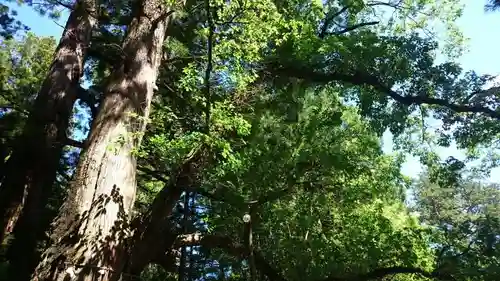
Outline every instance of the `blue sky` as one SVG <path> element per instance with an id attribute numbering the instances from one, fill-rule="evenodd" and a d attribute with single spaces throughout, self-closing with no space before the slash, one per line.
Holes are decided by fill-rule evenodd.
<path id="1" fill-rule="evenodd" d="M 500 75 L 500 56 L 496 55 L 498 51 L 496 49 L 500 44 L 500 12 L 492 13 L 485 13 L 484 8 L 485 1 L 480 0 L 472 1 L 465 1 L 466 5 L 463 16 L 458 22 L 461 29 L 469 40 L 468 45 L 468 51 L 458 60 L 464 69 L 469 70 L 474 70 L 480 74 Z M 63 12 L 63 15 L 57 22 L 46 17 L 41 17 L 29 7 L 20 7 L 13 3 L 7 3 L 7 5 L 13 8 L 18 12 L 18 16 L 20 20 L 31 28 L 31 31 L 40 36 L 54 36 L 57 40 L 60 36 L 68 14 Z M 403 173 L 410 176 L 416 176 L 421 170 L 418 160 L 411 157 L 403 167 Z M 457 150 L 456 147 L 439 149 L 439 154 L 444 158 L 450 156 L 454 156 L 460 159 L 464 159 L 464 154 Z M 500 167 L 492 171 L 491 181 L 500 183 Z M 384 138 L 384 151 L 391 151 L 391 143 L 390 136 L 386 135 Z"/>

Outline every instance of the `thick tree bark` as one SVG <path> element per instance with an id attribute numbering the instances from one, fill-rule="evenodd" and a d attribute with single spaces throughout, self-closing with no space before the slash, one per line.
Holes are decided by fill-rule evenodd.
<path id="1" fill-rule="evenodd" d="M 76 3 L 74 9 L 69 17 L 61 39 L 55 53 L 53 62 L 39 92 L 22 134 L 11 156 L 6 164 L 6 172 L 0 190 L 0 201 L 1 223 L 0 242 L 10 231 L 15 230 L 15 239 L 10 251 L 10 280 L 29 280 L 30 274 L 36 265 L 36 241 L 43 232 L 43 210 L 54 183 L 59 162 L 62 153 L 70 118 L 74 103 L 77 97 L 75 90 L 83 73 L 83 68 L 86 51 L 90 42 L 91 31 L 97 21 L 89 14 L 95 9 L 94 0 L 81 0 Z"/>
<path id="2" fill-rule="evenodd" d="M 130 237 L 129 219 L 136 195 L 136 161 L 133 152 L 140 145 L 141 135 L 145 129 L 158 71 L 165 34 L 171 12 L 163 0 L 142 0 L 134 9 L 134 16 L 123 44 L 124 59 L 120 68 L 115 71 L 106 88 L 99 112 L 92 126 L 87 149 L 83 152 L 75 173 L 74 181 L 70 188 L 68 197 L 54 223 L 53 244 L 44 254 L 44 258 L 35 271 L 34 280 L 50 281 L 54 280 L 61 281 L 70 276 L 79 281 L 108 280 L 118 280 L 125 265 L 126 244 Z"/>

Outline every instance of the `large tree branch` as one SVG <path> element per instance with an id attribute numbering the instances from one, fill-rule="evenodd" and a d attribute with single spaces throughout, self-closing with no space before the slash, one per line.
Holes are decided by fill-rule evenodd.
<path id="1" fill-rule="evenodd" d="M 299 189 L 298 184 L 306 191 L 313 191 L 324 186 L 319 182 L 312 182 L 308 181 L 306 182 L 294 182 L 283 188 L 270 191 L 262 195 L 255 200 L 246 201 L 243 197 L 237 194 L 228 194 L 228 192 L 223 185 L 214 192 L 210 192 L 202 188 L 187 188 L 186 191 L 193 191 L 211 200 L 226 203 L 234 207 L 241 207 L 248 204 L 255 205 L 261 205 L 276 200 L 294 192 Z M 145 174 L 165 183 L 169 182 L 168 178 L 162 173 L 142 166 L 138 166 L 137 169 Z"/>
<path id="2" fill-rule="evenodd" d="M 235 257 L 242 259 L 248 257 L 249 255 L 247 248 L 242 244 L 234 241 L 230 238 L 225 236 L 209 235 L 204 235 L 197 233 L 192 234 L 179 235 L 174 244 L 174 248 L 185 246 L 201 246 L 209 248 L 218 248 L 223 250 Z M 272 281 L 288 281 L 278 271 L 271 266 L 259 252 L 254 250 L 253 253 L 255 260 L 255 264 L 258 270 L 263 273 Z"/>
<path id="3" fill-rule="evenodd" d="M 225 236 L 211 235 L 205 235 L 198 233 L 191 234 L 179 235 L 174 243 L 174 248 L 185 246 L 201 246 L 209 248 L 218 248 L 237 258 L 246 258 L 249 254 L 246 248 L 243 244 L 234 241 L 230 238 Z M 452 276 L 441 274 L 438 272 L 429 272 L 419 268 L 409 267 L 396 266 L 390 267 L 379 268 L 363 274 L 353 275 L 349 277 L 337 277 L 333 275 L 318 281 L 365 281 L 379 279 L 387 276 L 401 274 L 417 274 L 432 279 L 447 281 L 451 281 L 455 280 Z M 262 272 L 272 281 L 288 281 L 278 271 L 269 264 L 261 254 L 254 250 L 256 266 Z"/>
<path id="4" fill-rule="evenodd" d="M 364 274 L 357 275 L 350 277 L 345 277 L 343 278 L 331 276 L 321 280 L 322 281 L 365 281 L 379 279 L 392 275 L 403 274 L 417 274 L 430 279 L 443 280 L 456 280 L 451 276 L 447 275 L 443 275 L 437 272 L 429 272 L 419 268 L 409 267 L 396 266 L 392 267 L 379 268 Z"/>
<path id="5" fill-rule="evenodd" d="M 352 74 L 347 74 L 338 72 L 324 73 L 320 73 L 310 70 L 306 70 L 302 67 L 300 68 L 291 66 L 281 67 L 275 67 L 271 66 L 270 69 L 272 73 L 289 77 L 293 77 L 319 83 L 327 83 L 335 81 L 340 81 L 359 86 L 370 86 L 379 92 L 387 95 L 396 101 L 405 105 L 420 105 L 424 104 L 431 105 L 435 105 L 447 108 L 453 111 L 458 112 L 481 113 L 492 118 L 500 120 L 500 111 L 496 111 L 483 106 L 477 105 L 456 104 L 444 99 L 428 97 L 429 96 L 404 96 L 385 85 L 377 78 L 371 75 L 357 71 Z"/>
<path id="6" fill-rule="evenodd" d="M 88 106 L 91 112 L 92 118 L 95 118 L 97 115 L 97 105 L 96 107 L 97 102 L 96 98 L 91 94 L 90 90 L 85 89 L 80 86 L 78 86 L 77 93 L 77 97 Z"/>
<path id="7" fill-rule="evenodd" d="M 132 272 L 137 271 L 144 267 L 148 262 L 161 256 L 165 249 L 170 249 L 175 237 L 174 228 L 170 222 L 170 218 L 173 209 L 180 197 L 182 193 L 187 187 L 191 186 L 196 179 L 197 172 L 200 167 L 200 161 L 203 156 L 203 146 L 199 146 L 193 150 L 172 174 L 168 180 L 164 178 L 165 182 L 165 186 L 156 196 L 149 210 L 133 222 L 133 227 L 137 230 L 129 266 Z"/>
<path id="8" fill-rule="evenodd" d="M 379 21 L 372 21 L 370 22 L 366 22 L 355 24 L 351 26 L 346 27 L 342 30 L 334 32 L 333 33 L 333 34 L 338 35 L 340 35 L 354 30 L 363 27 L 368 26 L 375 25 L 379 23 Z"/>
<path id="9" fill-rule="evenodd" d="M 69 138 L 67 138 L 65 142 L 65 146 L 66 145 L 78 148 L 84 148 L 84 142 L 79 141 Z"/>
<path id="10" fill-rule="evenodd" d="M 189 234 L 178 235 L 173 245 L 173 249 L 179 248 L 185 246 L 202 246 L 212 248 L 219 248 L 224 250 L 235 257 L 245 258 L 248 254 L 246 247 L 242 244 L 238 242 L 233 241 L 230 237 L 225 236 L 211 235 L 204 235 L 200 233 L 193 233 Z"/>
<path id="11" fill-rule="evenodd" d="M 142 166 L 138 166 L 137 169 L 142 172 L 146 175 L 150 176 L 166 184 L 170 182 L 165 173 L 153 170 L 149 168 Z M 191 192 L 195 192 L 207 198 L 216 201 L 223 202 L 227 201 L 225 199 L 221 197 L 216 194 L 211 193 L 206 190 L 202 188 L 200 188 L 186 187 L 185 190 Z"/>

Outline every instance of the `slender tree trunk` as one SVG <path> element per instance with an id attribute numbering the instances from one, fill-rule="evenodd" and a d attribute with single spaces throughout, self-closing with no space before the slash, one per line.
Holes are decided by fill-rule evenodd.
<path id="1" fill-rule="evenodd" d="M 10 255 L 10 280 L 29 280 L 30 274 L 36 264 L 36 241 L 43 232 L 43 210 L 52 188 L 61 156 L 74 103 L 77 97 L 75 93 L 82 75 L 86 50 L 90 42 L 91 31 L 96 23 L 96 19 L 88 14 L 95 9 L 94 0 L 83 0 L 77 2 L 74 9 L 69 17 L 61 39 L 54 55 L 54 59 L 35 101 L 33 109 L 29 116 L 23 132 L 10 158 L 6 164 L 6 171 L 0 190 L 0 209 L 2 218 L 1 223 L 0 242 L 10 231 L 15 230 L 15 239 L 10 251 L 14 255 Z"/>
<path id="2" fill-rule="evenodd" d="M 148 116 L 160 62 L 162 56 L 161 52 L 170 13 L 169 9 L 163 0 L 143 0 L 134 6 L 134 17 L 130 25 L 122 47 L 124 56 L 121 67 L 115 71 L 106 88 L 99 112 L 92 126 L 87 149 L 83 152 L 75 173 L 74 181 L 70 188 L 68 197 L 54 223 L 53 244 L 44 254 L 44 258 L 35 271 L 34 280 L 47 281 L 62 281 L 69 277 L 82 281 L 98 281 L 118 280 L 125 264 L 125 244 L 130 237 L 129 218 L 136 194 L 136 161 L 133 152 L 140 145 L 141 135 L 147 126 L 145 120 Z"/>
<path id="3" fill-rule="evenodd" d="M 190 195 L 190 202 L 191 200 L 190 207 L 190 215 L 189 213 L 190 221 L 190 225 L 193 228 L 189 231 L 193 231 L 193 232 L 197 230 L 195 226 L 196 215 L 195 200 L 196 196 L 196 192 L 192 192 Z M 194 256 L 193 258 L 193 246 L 190 246 L 189 252 L 188 257 L 189 255 L 189 270 L 187 278 L 190 281 L 195 280 L 195 276 L 198 274 L 195 271 L 196 269 Z"/>
<path id="4" fill-rule="evenodd" d="M 187 268 L 186 263 L 187 265 L 187 251 L 186 246 L 182 246 L 181 248 L 181 252 L 180 263 L 178 271 L 178 281 L 184 281 L 186 276 Z M 183 210 L 183 217 L 182 221 L 183 227 L 183 234 L 187 234 L 187 228 L 189 213 L 189 193 L 185 191 L 184 195 Z"/>

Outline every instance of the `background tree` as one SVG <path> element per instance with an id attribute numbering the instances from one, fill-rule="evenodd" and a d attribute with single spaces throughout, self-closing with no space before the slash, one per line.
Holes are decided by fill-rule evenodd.
<path id="1" fill-rule="evenodd" d="M 67 130 L 69 125 L 74 103 L 77 98 L 80 79 L 82 75 L 86 49 L 90 42 L 91 32 L 96 21 L 95 16 L 90 14 L 96 10 L 96 4 L 92 1 L 77 1 L 69 17 L 61 39 L 56 49 L 53 61 L 37 95 L 24 127 L 23 132 L 17 140 L 11 156 L 5 165 L 6 172 L 0 190 L 1 196 L 0 209 L 2 213 L 2 224 L 1 241 L 13 228 L 15 237 L 12 247 L 14 252 L 23 252 L 23 256 L 15 255 L 10 259 L 11 265 L 11 278 L 19 280 L 26 280 L 37 262 L 35 251 L 37 240 L 44 234 L 45 226 L 39 224 L 41 221 L 38 216 L 43 211 L 51 192 L 59 165 L 64 146 L 67 142 Z"/>
<path id="2" fill-rule="evenodd" d="M 493 280 L 499 275 L 498 258 L 498 235 L 499 230 L 498 217 L 500 205 L 500 194 L 498 190 L 498 184 L 481 182 L 481 176 L 468 173 L 463 168 L 457 167 L 450 161 L 430 168 L 427 174 L 422 176 L 415 186 L 415 192 L 416 204 L 414 208 L 419 214 L 422 222 L 435 227 L 432 231 L 438 259 L 438 266 L 449 272 L 455 272 L 468 280 Z"/>

